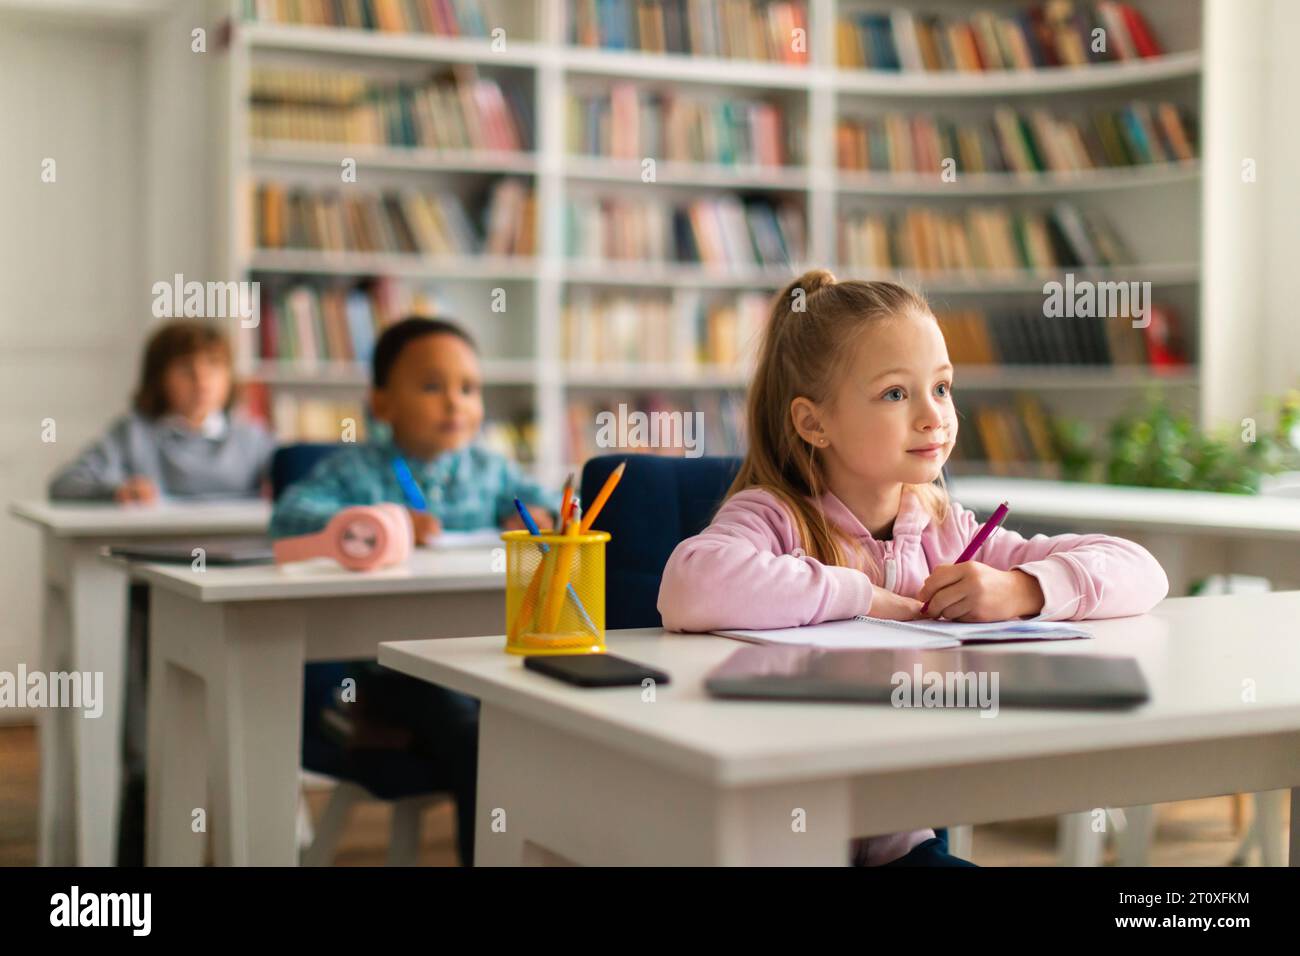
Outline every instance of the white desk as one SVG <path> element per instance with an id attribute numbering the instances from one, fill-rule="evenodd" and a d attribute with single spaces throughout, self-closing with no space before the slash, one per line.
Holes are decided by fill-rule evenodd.
<path id="1" fill-rule="evenodd" d="M 957 476 L 951 482 L 953 498 L 966 507 L 986 515 L 1005 499 L 1009 504 L 1008 526 L 1015 528 L 1017 519 L 1029 519 L 1071 527 L 1082 532 L 1118 533 L 1135 540 L 1150 550 L 1167 572 L 1173 595 L 1183 594 L 1189 581 L 1209 573 L 1250 573 L 1270 578 L 1281 589 L 1300 586 L 1300 499 L 1266 495 L 1240 495 L 1025 479 Z"/>
<path id="2" fill-rule="evenodd" d="M 39 859 L 45 865 L 113 865 L 116 855 L 126 654 L 126 571 L 98 559 L 104 544 L 202 536 L 217 538 L 257 534 L 266 530 L 271 506 L 264 501 L 229 501 L 123 507 L 114 505 L 19 502 L 9 508 L 12 515 L 39 527 L 43 533 L 44 615 L 40 669 L 47 671 L 87 671 L 104 673 L 104 710 L 98 719 L 85 719 L 75 712 L 48 707 L 40 716 L 41 768 Z"/>
<path id="3" fill-rule="evenodd" d="M 453 551 L 416 551 L 406 565 L 367 573 L 346 572 L 326 558 L 294 565 L 215 568 L 196 573 L 187 566 L 142 565 L 134 573 L 151 585 L 151 611 L 146 854 L 150 865 L 194 865 L 201 864 L 206 835 L 192 830 L 195 808 L 205 808 L 217 865 L 295 865 L 304 663 L 311 661 L 374 658 L 380 641 L 418 636 L 457 637 L 500 631 L 504 620 L 504 551 L 480 547 Z"/>
<path id="4" fill-rule="evenodd" d="M 1293 806 L 1300 806 L 1300 647 L 1291 622 L 1300 616 L 1300 591 L 1262 595 L 1170 599 L 1144 616 L 1088 622 L 1095 640 L 1001 649 L 1019 653 L 1124 653 L 1138 658 L 1154 695 L 1142 708 L 1122 713 L 1003 709 L 991 720 L 973 711 L 908 710 L 879 705 L 714 700 L 703 691 L 702 676 L 741 645 L 724 638 L 649 630 L 610 632 L 609 651 L 667 671 L 673 680 L 647 703 L 640 688 L 581 690 L 533 673 L 502 652 L 504 637 L 384 644 L 378 659 L 385 665 L 475 696 L 482 700 L 475 862 L 500 865 L 568 861 L 583 864 L 845 864 L 850 838 L 923 827 L 975 823 L 1248 791 L 1291 788 Z M 1300 813 L 1291 814 L 1291 862 L 1300 864 Z M 1256 681 L 1257 703 L 1242 703 L 1242 680 Z M 806 812 L 806 832 L 793 832 L 792 813 Z"/>

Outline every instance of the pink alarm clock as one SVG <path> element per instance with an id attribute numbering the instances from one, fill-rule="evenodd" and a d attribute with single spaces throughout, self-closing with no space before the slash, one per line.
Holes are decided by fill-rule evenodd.
<path id="1" fill-rule="evenodd" d="M 334 516 L 322 532 L 277 540 L 272 546 L 277 565 L 317 557 L 331 557 L 349 571 L 366 571 L 403 562 L 410 556 L 414 535 L 410 516 L 402 506 L 393 504 L 348 507 Z"/>

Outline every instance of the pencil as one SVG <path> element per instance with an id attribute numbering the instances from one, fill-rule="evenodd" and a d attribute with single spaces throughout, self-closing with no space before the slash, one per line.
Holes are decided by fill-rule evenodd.
<path id="1" fill-rule="evenodd" d="M 616 467 L 606 480 L 583 519 L 580 532 L 585 533 L 590 529 L 592 523 L 598 515 L 622 477 L 627 464 L 626 459 Z"/>
<path id="2" fill-rule="evenodd" d="M 568 585 L 574 551 L 577 544 L 566 542 L 558 546 L 550 586 L 542 614 L 542 632 L 548 634 L 553 634 L 558 626 L 565 590 Z M 579 532 L 579 519 L 575 515 L 564 532 L 566 537 L 578 538 Z"/>
<path id="3" fill-rule="evenodd" d="M 563 489 L 563 495 L 557 519 L 559 529 L 564 529 L 567 522 L 567 515 L 570 503 L 573 496 L 573 488 L 574 476 L 571 472 L 567 477 Z"/>

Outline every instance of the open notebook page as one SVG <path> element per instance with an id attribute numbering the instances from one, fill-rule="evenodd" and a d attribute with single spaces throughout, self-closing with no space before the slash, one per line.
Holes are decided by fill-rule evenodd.
<path id="1" fill-rule="evenodd" d="M 1075 625 L 1058 622 L 1010 621 L 973 624 L 930 620 L 901 622 L 860 616 L 856 618 L 802 627 L 756 630 L 752 629 L 734 629 L 714 631 L 720 635 L 760 644 L 798 645 L 850 649 L 901 648 L 936 649 L 958 647 L 965 643 L 992 641 L 1026 641 L 1089 638 L 1092 633 Z"/>

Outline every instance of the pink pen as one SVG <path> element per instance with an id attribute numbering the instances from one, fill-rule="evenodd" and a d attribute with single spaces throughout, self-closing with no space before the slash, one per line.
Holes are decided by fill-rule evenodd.
<path id="1" fill-rule="evenodd" d="M 1009 511 L 1008 503 L 1004 500 L 984 524 L 954 563 L 959 564 L 971 560 L 985 541 L 1000 525 Z M 929 601 L 927 600 L 921 609 L 921 614 L 925 613 L 928 607 Z"/>

